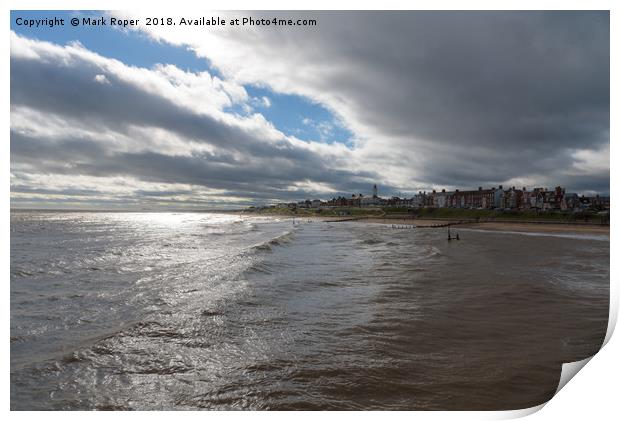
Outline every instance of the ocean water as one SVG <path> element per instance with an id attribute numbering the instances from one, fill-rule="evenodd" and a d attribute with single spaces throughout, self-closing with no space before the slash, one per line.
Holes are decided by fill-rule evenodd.
<path id="1" fill-rule="evenodd" d="M 606 333 L 609 303 L 609 237 L 459 230 L 461 241 L 447 242 L 444 230 L 422 229 L 395 230 L 380 224 L 314 222 L 205 213 L 123 213 L 11 211 L 11 391 L 11 410 L 46 410 L 299 409 L 413 409 L 486 410 L 517 409 L 537 405 L 552 397 L 558 383 L 562 363 L 588 357 L 599 350 Z"/>

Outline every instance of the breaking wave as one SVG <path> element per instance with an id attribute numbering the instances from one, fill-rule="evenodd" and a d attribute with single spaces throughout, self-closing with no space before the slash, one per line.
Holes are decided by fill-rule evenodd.
<path id="1" fill-rule="evenodd" d="M 272 251 L 274 246 L 282 246 L 287 244 L 294 240 L 294 231 L 287 231 L 279 236 L 258 244 L 256 244 L 251 247 L 252 250 L 263 251 Z"/>

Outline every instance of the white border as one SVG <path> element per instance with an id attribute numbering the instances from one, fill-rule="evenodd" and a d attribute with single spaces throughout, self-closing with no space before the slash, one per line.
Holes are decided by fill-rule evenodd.
<path id="1" fill-rule="evenodd" d="M 10 387 L 9 336 L 10 316 L 8 275 L 10 246 L 10 205 L 9 196 L 10 190 L 9 175 L 10 159 L 9 142 L 10 88 L 9 37 L 9 11 L 13 9 L 102 10 L 114 10 L 131 9 L 149 11 L 210 9 L 215 10 L 394 10 L 405 9 L 428 10 L 611 10 L 611 126 L 610 139 L 617 138 L 618 128 L 614 121 L 620 121 L 617 108 L 619 88 L 613 75 L 619 74 L 617 62 L 618 48 L 619 2 L 610 1 L 540 0 L 505 1 L 471 0 L 466 2 L 462 0 L 427 1 L 384 0 L 373 2 L 364 0 L 353 3 L 339 2 L 332 0 L 300 0 L 295 2 L 280 0 L 231 0 L 227 1 L 217 0 L 202 4 L 194 0 L 174 0 L 155 5 L 150 1 L 107 0 L 78 1 L 74 0 L 40 1 L 27 0 L 23 1 L 8 0 L 4 2 L 4 18 L 1 23 L 5 38 L 0 71 L 3 83 L 4 111 L 0 113 L 3 124 L 2 138 L 4 149 L 1 160 L 6 182 L 2 185 L 2 211 L 5 222 L 0 249 L 4 269 L 5 307 L 2 328 L 6 344 L 2 352 L 3 372 L 6 376 L 2 385 L 2 400 L 4 410 L 8 412 L 10 407 Z M 364 419 L 386 416 L 397 419 L 407 419 L 413 416 L 422 419 L 503 419 L 523 416 L 536 411 L 529 419 L 547 420 L 552 419 L 581 420 L 585 418 L 598 419 L 607 419 L 618 410 L 616 387 L 618 383 L 619 364 L 616 355 L 620 355 L 619 339 L 609 337 L 617 320 L 618 298 L 618 286 L 614 276 L 617 272 L 617 252 L 611 241 L 611 299 L 610 326 L 604 347 L 571 382 L 539 412 L 537 408 L 520 411 L 494 412 L 380 412 L 350 412 L 326 413 L 319 416 L 329 418 L 352 417 Z M 190 412 L 180 416 L 193 418 L 198 417 L 272 419 L 288 419 L 292 414 L 280 412 Z M 158 412 L 138 413 L 115 412 L 117 413 L 89 413 L 91 417 L 100 418 L 116 417 L 121 418 L 129 417 L 166 419 L 176 415 Z M 84 418 L 85 412 L 34 414 L 27 412 L 11 412 L 10 416 L 16 419 L 28 419 L 32 416 L 44 416 L 53 419 L 69 418 L 73 419 Z M 618 173 L 611 165 L 610 195 L 616 198 Z M 292 415 L 297 418 L 310 419 L 316 417 L 316 413 L 299 412 Z M 617 148 L 610 142 L 611 163 L 617 161 Z M 614 224 L 611 230 L 611 238 L 617 238 L 618 230 Z"/>

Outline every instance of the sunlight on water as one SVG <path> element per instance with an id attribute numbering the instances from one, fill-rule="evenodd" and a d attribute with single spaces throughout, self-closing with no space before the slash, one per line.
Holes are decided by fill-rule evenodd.
<path id="1" fill-rule="evenodd" d="M 601 344 L 607 325 L 609 278 L 609 241 L 462 230 L 462 241 L 447 243 L 441 230 L 394 230 L 379 224 L 309 222 L 208 213 L 113 213 L 11 212 L 11 409 L 512 409 L 535 405 L 549 398 L 558 384 L 560 363 L 590 356 Z"/>

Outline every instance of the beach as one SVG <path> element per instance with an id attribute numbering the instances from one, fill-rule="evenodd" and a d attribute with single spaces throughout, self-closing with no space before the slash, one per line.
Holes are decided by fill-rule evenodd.
<path id="1" fill-rule="evenodd" d="M 304 221 L 316 221 L 337 223 L 340 222 L 350 222 L 374 224 L 384 224 L 398 226 L 414 226 L 419 228 L 440 229 L 446 229 L 448 224 L 456 229 L 461 228 L 494 231 L 503 231 L 537 233 L 580 234 L 606 235 L 609 236 L 610 230 L 610 226 L 606 225 L 579 223 L 561 223 L 532 221 L 528 222 L 506 220 L 484 221 L 479 222 L 473 221 L 465 221 L 454 219 L 399 218 L 395 217 L 386 218 L 374 217 L 333 217 L 309 216 L 297 217 L 285 215 L 276 217 Z"/>
<path id="2" fill-rule="evenodd" d="M 463 222 L 456 220 L 415 219 L 375 218 L 368 218 L 356 220 L 360 222 L 405 225 L 413 225 L 426 228 L 440 225 L 451 224 L 456 228 L 467 228 L 496 231 L 536 232 L 553 233 L 575 233 L 592 234 L 609 235 L 610 228 L 609 225 L 554 223 L 544 223 L 538 222 L 534 223 L 505 221 L 481 222 Z"/>

